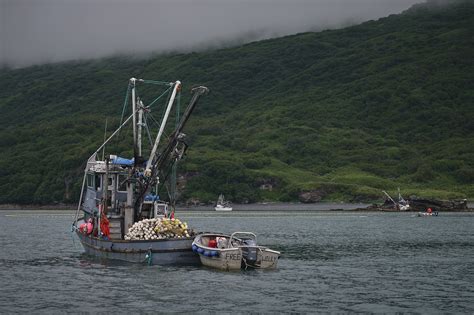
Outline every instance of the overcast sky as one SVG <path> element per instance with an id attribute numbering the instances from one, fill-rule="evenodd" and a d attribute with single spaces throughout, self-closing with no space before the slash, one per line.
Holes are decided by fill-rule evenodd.
<path id="1" fill-rule="evenodd" d="M 424 0 L 0 0 L 0 63 L 16 67 L 21 67 L 39 63 L 101 57 L 117 54 L 137 55 L 150 52 L 199 50 L 210 47 L 219 47 L 266 38 L 313 30 L 335 28 L 400 12 Z"/>

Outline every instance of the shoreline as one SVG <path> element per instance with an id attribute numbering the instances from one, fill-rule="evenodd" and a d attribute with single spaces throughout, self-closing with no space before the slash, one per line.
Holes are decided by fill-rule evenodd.
<path id="1" fill-rule="evenodd" d="M 293 211 L 306 212 L 322 211 L 369 212 L 420 212 L 416 210 L 399 211 L 374 207 L 374 204 L 358 203 L 325 202 L 308 204 L 304 203 L 278 203 L 269 202 L 267 203 L 241 204 L 236 204 L 232 205 L 233 211 L 215 211 L 214 205 L 201 206 L 190 206 L 178 205 L 175 211 L 198 212 L 229 213 L 230 212 L 273 212 Z M 49 210 L 58 211 L 71 210 L 69 211 L 77 210 L 77 205 L 71 204 L 41 205 L 0 204 L 0 210 L 18 211 L 25 210 Z M 468 208 L 462 210 L 458 209 L 454 211 L 452 210 L 440 210 L 444 212 L 474 212 L 474 203 L 468 203 Z"/>
<path id="2" fill-rule="evenodd" d="M 270 202 L 266 203 L 242 204 L 232 204 L 233 211 L 315 211 L 344 210 L 355 210 L 371 206 L 371 204 L 355 203 L 335 203 L 327 202 L 307 204 L 303 203 L 275 203 Z M 77 205 L 71 204 L 43 205 L 30 205 L 8 204 L 0 204 L 0 210 L 77 210 Z M 177 211 L 197 211 L 226 212 L 224 211 L 215 211 L 214 205 L 201 205 L 193 206 L 178 205 L 176 208 Z"/>
<path id="3" fill-rule="evenodd" d="M 10 204 L 0 204 L 0 210 L 76 210 L 78 205 L 68 204 L 46 205 L 30 205 Z"/>

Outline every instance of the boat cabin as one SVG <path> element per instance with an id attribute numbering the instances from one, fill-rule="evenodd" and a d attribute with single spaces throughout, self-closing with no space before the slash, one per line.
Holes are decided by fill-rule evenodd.
<path id="1" fill-rule="evenodd" d="M 144 218 L 151 218 L 167 216 L 168 212 L 168 204 L 160 200 L 159 196 L 154 193 L 147 194 L 144 198 L 139 214 L 135 213 L 133 201 L 135 185 L 132 180 L 136 175 L 132 174 L 134 161 L 111 155 L 108 161 L 92 161 L 88 163 L 88 169 L 86 173 L 86 182 L 82 207 L 86 218 L 90 217 L 97 218 L 99 215 L 99 210 L 103 200 L 107 200 L 107 209 L 103 210 L 109 219 L 111 227 L 116 233 L 110 233 L 117 239 L 122 239 L 134 222 L 138 221 Z"/>

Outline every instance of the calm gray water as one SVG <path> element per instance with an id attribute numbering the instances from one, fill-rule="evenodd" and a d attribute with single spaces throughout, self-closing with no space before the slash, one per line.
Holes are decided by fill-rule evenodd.
<path id="1" fill-rule="evenodd" d="M 226 214 L 206 213 L 183 213 L 179 217 L 197 230 L 229 232 L 243 230 L 257 232 L 260 243 L 283 252 L 277 271 L 220 272 L 200 267 L 166 267 L 100 262 L 83 255 L 81 246 L 76 238 L 74 243 L 69 229 L 72 218 L 72 212 L 44 211 L 0 211 L 0 313 L 32 312 L 37 313 L 90 312 L 116 312 L 120 313 L 141 312 L 227 312 L 261 312 L 265 313 L 284 312 L 312 313 L 316 312 L 435 313 L 474 313 L 474 213 L 442 213 L 439 217 L 419 218 L 410 213 L 346 213 L 338 212 L 263 213 L 235 212 Z"/>

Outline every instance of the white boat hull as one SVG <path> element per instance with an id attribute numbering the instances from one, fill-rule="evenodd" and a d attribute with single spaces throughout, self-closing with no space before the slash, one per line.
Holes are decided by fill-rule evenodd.
<path id="1" fill-rule="evenodd" d="M 208 257 L 202 254 L 199 254 L 200 260 L 203 265 L 209 267 L 227 271 L 240 270 L 242 265 L 242 250 L 238 249 L 219 250 L 219 256 L 215 257 Z"/>
<path id="2" fill-rule="evenodd" d="M 228 207 L 216 206 L 215 209 L 215 211 L 232 211 L 233 209 L 232 207 Z"/>
<path id="3" fill-rule="evenodd" d="M 228 240 L 230 237 L 226 235 L 214 234 L 203 234 L 197 236 L 193 242 L 192 248 L 199 256 L 201 263 L 205 266 L 221 270 L 228 271 L 251 268 L 260 269 L 276 269 L 278 261 L 281 253 L 262 246 L 236 246 L 225 248 L 218 248 L 206 246 L 210 238 L 222 237 Z"/>

